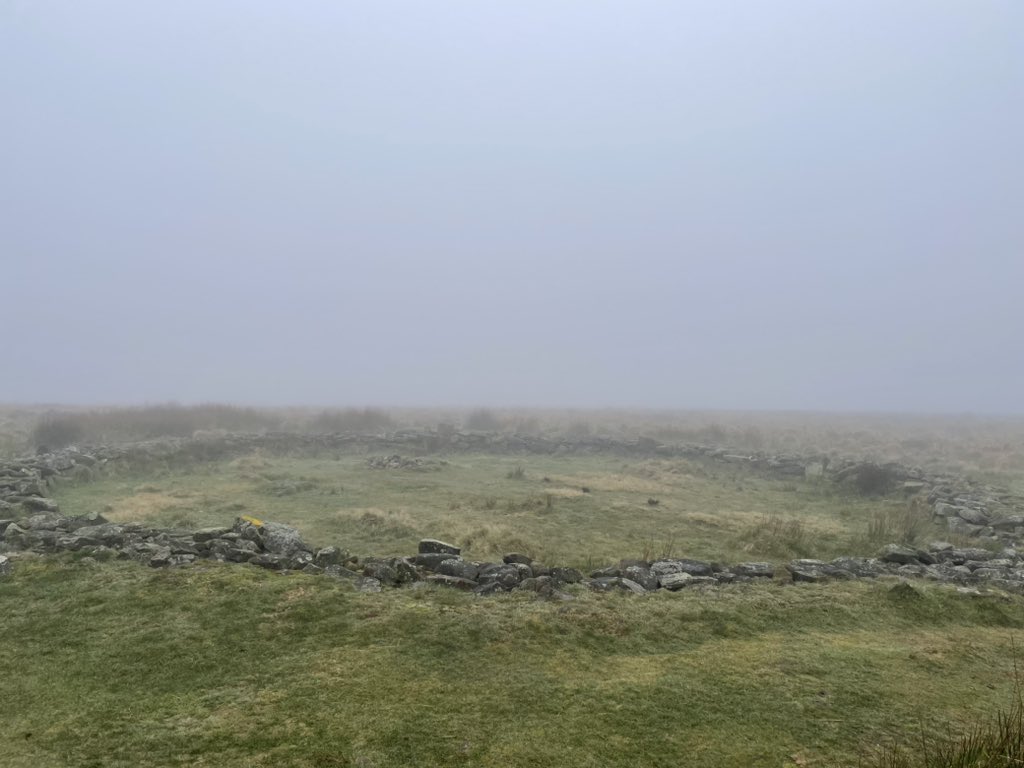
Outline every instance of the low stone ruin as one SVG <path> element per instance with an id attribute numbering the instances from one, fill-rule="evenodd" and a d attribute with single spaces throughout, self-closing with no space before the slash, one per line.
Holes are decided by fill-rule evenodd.
<path id="1" fill-rule="evenodd" d="M 482 593 L 522 589 L 555 595 L 564 584 L 579 583 L 596 590 L 620 590 L 639 593 L 779 578 L 769 563 L 722 564 L 686 559 L 648 561 L 628 560 L 585 574 L 570 567 L 550 567 L 510 552 L 500 563 L 464 561 L 457 547 L 432 540 L 421 542 L 419 553 L 409 557 L 357 558 L 335 547 L 312 549 L 291 526 L 242 517 L 231 527 L 187 531 L 151 528 L 141 523 L 114 524 L 98 515 L 66 518 L 48 495 L 58 478 L 84 481 L 111 467 L 141 467 L 167 461 L 216 459 L 266 449 L 296 450 L 414 448 L 429 444 L 437 434 L 411 431 L 386 436 L 336 435 L 222 435 L 83 449 L 71 449 L 0 461 L 0 577 L 11 571 L 11 553 L 76 551 L 88 556 L 129 558 L 156 567 L 182 566 L 204 559 L 251 564 L 276 570 L 313 572 L 350 580 L 364 591 L 406 584 L 440 584 Z M 1024 563 L 1017 555 L 1018 544 L 1024 552 L 1024 499 L 1005 490 L 963 478 L 934 474 L 896 464 L 822 460 L 816 457 L 744 455 L 719 448 L 687 445 L 665 446 L 648 439 L 620 442 L 598 437 L 567 443 L 503 435 L 456 433 L 444 436 L 446 449 L 578 453 L 605 451 L 646 456 L 696 456 L 782 477 L 816 476 L 862 493 L 899 493 L 925 500 L 936 518 L 945 519 L 950 532 L 974 539 L 979 546 L 963 548 L 939 541 L 922 550 L 891 544 L 875 558 L 844 557 L 828 562 L 806 559 L 794 560 L 785 567 L 785 577 L 799 583 L 875 577 L 887 574 L 963 584 L 982 583 L 1024 593 Z M 369 467 L 385 469 L 416 469 L 445 463 L 390 453 L 369 459 Z"/>
<path id="2" fill-rule="evenodd" d="M 237 518 L 232 527 L 215 527 L 192 531 L 152 528 L 139 523 L 113 523 L 96 514 L 69 518 L 46 509 L 17 520 L 0 520 L 0 548 L 9 554 L 27 552 L 43 554 L 69 552 L 100 559 L 131 559 L 155 568 L 186 566 L 201 560 L 242 563 L 282 572 L 295 571 L 349 581 L 356 590 L 375 592 L 387 587 L 440 585 L 484 595 L 516 590 L 533 592 L 546 597 L 567 597 L 562 588 L 573 583 L 598 592 L 618 591 L 635 594 L 779 579 L 808 583 L 871 578 L 888 575 L 958 584 L 983 584 L 1024 595 L 1024 558 L 1011 548 L 998 553 L 982 548 L 960 548 L 938 541 L 924 550 L 890 544 L 875 558 L 843 557 L 827 562 L 809 559 L 792 560 L 781 572 L 767 562 L 744 562 L 731 565 L 686 558 L 623 561 L 585 573 L 577 568 L 542 564 L 521 553 L 507 553 L 499 563 L 464 560 L 460 547 L 430 538 L 420 541 L 417 554 L 405 557 L 357 557 L 334 546 L 313 549 L 294 527 L 245 516 Z M 0 555 L 0 578 L 12 570 L 11 557 Z"/>

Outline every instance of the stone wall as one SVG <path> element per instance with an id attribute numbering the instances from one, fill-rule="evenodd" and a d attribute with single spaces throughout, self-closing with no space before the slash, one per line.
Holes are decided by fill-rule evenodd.
<path id="1" fill-rule="evenodd" d="M 10 572 L 12 558 L 22 553 L 80 552 L 83 556 L 127 558 L 156 567 L 184 566 L 203 559 L 249 564 L 282 571 L 302 571 L 347 580 L 360 590 L 378 590 L 386 586 L 442 584 L 483 594 L 518 589 L 559 596 L 564 585 L 578 582 L 593 590 L 642 593 L 659 589 L 673 590 L 784 577 L 800 583 L 894 575 L 962 584 L 982 583 L 1024 593 L 1024 559 L 1017 556 L 1017 545 L 1024 536 L 1024 499 L 996 487 L 897 465 L 850 461 L 828 462 L 816 457 L 740 454 L 709 446 L 663 445 L 647 440 L 620 442 L 597 438 L 566 442 L 479 433 L 458 433 L 442 436 L 428 432 L 403 432 L 385 436 L 345 435 L 204 435 L 191 438 L 68 450 L 0 461 L 0 577 Z M 509 553 L 498 563 L 464 561 L 457 546 L 425 539 L 414 556 L 362 559 L 333 546 L 312 548 L 292 526 L 240 517 L 232 527 L 190 531 L 152 528 L 139 523 L 113 524 L 98 515 L 66 518 L 48 494 L 58 477 L 84 481 L 110 467 L 141 467 L 162 462 L 203 461 L 246 454 L 258 449 L 291 453 L 331 450 L 392 452 L 398 450 L 519 453 L 611 453 L 633 456 L 684 456 L 735 465 L 781 477 L 816 476 L 863 493 L 901 493 L 923 498 L 954 533 L 975 538 L 980 546 L 962 547 L 939 541 L 922 550 L 891 544 L 873 558 L 844 557 L 828 562 L 807 559 L 791 561 L 779 574 L 769 562 L 726 564 L 687 559 L 653 561 L 624 560 L 586 574 L 570 567 L 535 563 L 523 554 Z M 403 468 L 408 465 L 392 453 L 378 468 Z"/>

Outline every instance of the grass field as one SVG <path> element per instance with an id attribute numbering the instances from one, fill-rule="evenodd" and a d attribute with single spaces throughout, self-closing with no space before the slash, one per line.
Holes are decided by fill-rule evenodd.
<path id="1" fill-rule="evenodd" d="M 917 750 L 923 739 L 968 728 L 1014 701 L 1024 598 L 997 593 L 976 595 L 933 584 L 902 585 L 894 579 L 804 586 L 774 582 L 628 597 L 570 589 L 573 599 L 546 601 L 519 592 L 485 599 L 437 588 L 363 594 L 327 578 L 209 562 L 158 572 L 133 563 L 65 557 L 17 559 L 13 573 L 0 582 L 0 768 L 95 766 L 502 766 L 676 766 L 873 767 L 880 748 L 897 740 Z M 363 454 L 308 457 L 255 454 L 231 460 L 112 471 L 87 482 L 61 484 L 53 493 L 66 515 L 99 511 L 111 519 L 185 528 L 229 524 L 241 513 L 296 525 L 312 545 L 336 544 L 360 556 L 411 554 L 422 536 L 461 543 L 471 559 L 490 559 L 516 549 L 550 564 L 596 567 L 626 557 L 685 556 L 729 562 L 871 554 L 900 537 L 951 538 L 898 497 L 864 498 L 814 480 L 778 480 L 719 462 L 596 456 L 429 455 L 420 469 L 372 469 Z M 1022 487 L 1015 459 L 999 460 L 997 430 L 956 451 L 951 437 L 935 451 L 936 464 L 978 465 L 1012 487 Z M 863 436 L 863 444 L 901 445 L 895 428 Z M 784 435 L 768 433 L 766 444 L 784 443 Z"/>
<path id="2" fill-rule="evenodd" d="M 873 554 L 884 541 L 868 538 L 868 521 L 906 509 L 904 499 L 870 499 L 840 494 L 832 484 L 766 478 L 728 465 L 677 460 L 635 460 L 598 456 L 575 457 L 458 455 L 434 460 L 422 469 L 369 469 L 364 455 L 341 455 L 331 458 L 289 458 L 252 456 L 230 461 L 168 469 L 143 475 L 109 476 L 93 483 L 65 486 L 55 494 L 66 514 L 100 511 L 114 521 L 144 521 L 167 526 L 194 527 L 230 524 L 239 513 L 296 525 L 314 543 L 340 545 L 359 555 L 413 554 L 420 538 L 435 537 L 463 544 L 469 556 L 484 559 L 519 550 L 548 563 L 587 565 L 617 561 L 621 558 L 673 554 L 733 562 L 761 558 L 783 560 L 801 556 L 833 557 L 842 554 Z"/>
<path id="3" fill-rule="evenodd" d="M 571 602 L 542 602 L 520 594 L 485 600 L 443 589 L 357 594 L 328 579 L 216 564 L 156 572 L 132 564 L 21 560 L 16 575 L 0 583 L 0 670 L 5 684 L 0 729 L 4 768 L 48 766 L 715 766 L 854 765 L 874 747 L 909 731 L 944 731 L 948 723 L 981 716 L 1013 695 L 1013 641 L 1024 622 L 1018 599 L 964 596 L 949 588 L 894 589 L 892 582 L 796 586 L 765 585 L 647 596 L 581 595 Z"/>

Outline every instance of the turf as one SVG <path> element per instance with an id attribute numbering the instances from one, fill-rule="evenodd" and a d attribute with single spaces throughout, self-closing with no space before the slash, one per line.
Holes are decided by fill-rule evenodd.
<path id="1" fill-rule="evenodd" d="M 362 595 L 322 577 L 274 574 L 246 566 L 211 564 L 157 572 L 129 563 L 64 560 L 19 560 L 15 575 L 0 583 L 0 678 L 5 681 L 0 733 L 5 768 L 28 766 L 652 766 L 853 765 L 866 750 L 909 728 L 943 728 L 948 721 L 978 715 L 1008 700 L 1013 685 L 1013 638 L 1024 622 L 1019 598 L 966 596 L 947 588 L 895 589 L 889 582 L 796 586 L 766 585 L 633 598 L 583 594 L 568 602 L 542 602 L 520 594 L 488 599 L 435 589 Z"/>
<path id="2" fill-rule="evenodd" d="M 425 470 L 380 470 L 368 468 L 365 456 L 342 454 L 331 458 L 247 457 L 238 460 L 159 469 L 137 474 L 106 476 L 93 483 L 63 486 L 55 495 L 66 513 L 101 511 L 113 520 L 191 527 L 229 524 L 240 513 L 297 525 L 313 544 L 339 544 L 360 555 L 412 554 L 420 537 L 435 537 L 460 543 L 469 556 L 485 559 L 510 551 L 522 551 L 545 562 L 585 566 L 616 561 L 622 557 L 691 556 L 728 561 L 872 554 L 885 542 L 868 539 L 868 522 L 873 515 L 895 514 L 905 507 L 904 500 L 868 498 L 839 494 L 832 484 L 768 478 L 726 465 L 677 460 L 628 460 L 604 456 L 579 457 L 459 455 Z"/>

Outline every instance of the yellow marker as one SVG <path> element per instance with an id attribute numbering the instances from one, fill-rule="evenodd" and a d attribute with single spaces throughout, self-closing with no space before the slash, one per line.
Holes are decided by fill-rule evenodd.
<path id="1" fill-rule="evenodd" d="M 241 519 L 255 526 L 263 526 L 263 522 L 256 518 L 249 516 L 241 516 L 240 520 Z"/>

